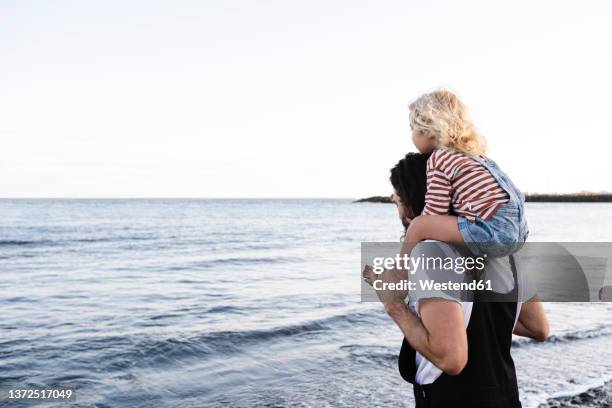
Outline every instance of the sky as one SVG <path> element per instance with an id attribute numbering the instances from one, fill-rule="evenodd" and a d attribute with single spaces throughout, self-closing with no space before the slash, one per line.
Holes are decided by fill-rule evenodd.
<path id="1" fill-rule="evenodd" d="M 390 193 L 389 170 L 406 152 L 415 151 L 411 141 L 407 105 L 423 93 L 444 86 L 456 92 L 469 108 L 475 123 L 491 145 L 489 153 L 525 192 L 612 191 L 611 164 L 612 53 L 609 46 L 612 30 L 609 20 L 612 8 L 608 2 L 522 1 L 505 2 L 471 1 L 208 0 L 204 1 L 0 1 L 0 197 L 359 197 Z"/>

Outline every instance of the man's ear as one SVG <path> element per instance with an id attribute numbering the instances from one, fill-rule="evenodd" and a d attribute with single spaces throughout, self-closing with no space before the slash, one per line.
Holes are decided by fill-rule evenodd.
<path id="1" fill-rule="evenodd" d="M 413 218 L 409 217 L 408 215 L 404 215 L 403 219 L 403 223 L 404 223 L 406 227 L 412 222 Z"/>
<path id="2" fill-rule="evenodd" d="M 407 230 L 409 226 L 411 221 L 413 219 L 405 215 L 404 216 L 401 221 L 403 225 Z"/>

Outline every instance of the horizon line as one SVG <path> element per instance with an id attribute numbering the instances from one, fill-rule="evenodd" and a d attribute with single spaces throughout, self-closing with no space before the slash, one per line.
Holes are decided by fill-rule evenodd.
<path id="1" fill-rule="evenodd" d="M 303 196 L 299 197 L 281 196 L 267 196 L 263 197 L 259 196 L 252 197 L 246 196 L 85 196 L 81 197 L 77 196 L 24 196 L 4 197 L 0 196 L 0 200 L 51 200 L 55 199 L 60 200 L 114 200 L 125 199 L 142 200 L 146 199 L 155 200 L 171 199 L 184 200 L 281 200 L 323 200 L 327 199 L 332 200 L 337 200 L 341 199 L 354 200 L 368 199 L 380 197 L 388 197 L 392 194 L 384 195 L 373 195 L 357 197 L 353 196 Z M 612 192 L 604 191 L 595 192 L 591 191 L 579 191 L 569 193 L 547 192 L 523 192 L 527 196 L 548 196 L 567 197 L 612 195 Z"/>
<path id="2" fill-rule="evenodd" d="M 356 197 L 318 197 L 314 196 L 310 197 L 276 197 L 272 196 L 268 197 L 237 197 L 193 196 L 91 196 L 87 197 L 69 196 L 24 196 L 22 197 L 0 197 L 0 200 L 26 200 L 65 199 L 67 200 L 72 199 L 77 200 L 81 199 L 85 200 L 92 199 L 107 200 L 126 199 L 180 199 L 187 200 L 191 199 L 196 200 L 204 199 L 217 200 L 253 200 L 260 199 L 265 200 L 270 199 L 270 200 L 309 199 L 328 199 L 332 200 L 341 199 L 356 199 Z"/>

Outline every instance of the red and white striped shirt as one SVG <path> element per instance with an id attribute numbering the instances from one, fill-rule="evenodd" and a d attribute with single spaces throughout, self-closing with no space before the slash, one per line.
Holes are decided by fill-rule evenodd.
<path id="1" fill-rule="evenodd" d="M 486 221 L 492 217 L 500 206 L 509 200 L 508 194 L 501 188 L 499 184 L 491 174 L 483 165 L 467 155 L 457 151 L 445 149 L 435 149 L 427 163 L 427 189 L 423 214 L 438 215 L 448 215 L 451 207 L 456 214 L 460 215 L 473 222 L 476 216 Z"/>

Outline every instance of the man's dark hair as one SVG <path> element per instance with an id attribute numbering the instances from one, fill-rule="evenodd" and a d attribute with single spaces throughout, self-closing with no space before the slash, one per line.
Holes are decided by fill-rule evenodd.
<path id="1" fill-rule="evenodd" d="M 415 216 L 421 214 L 425 205 L 426 181 L 426 165 L 430 154 L 412 153 L 408 153 L 405 157 L 398 162 L 391 170 L 390 181 L 399 197 L 404 205 L 411 209 Z"/>

